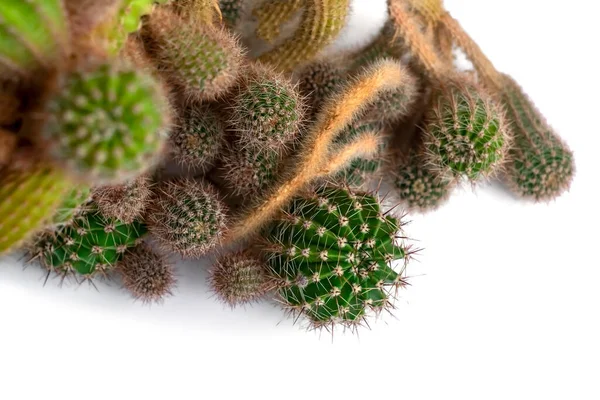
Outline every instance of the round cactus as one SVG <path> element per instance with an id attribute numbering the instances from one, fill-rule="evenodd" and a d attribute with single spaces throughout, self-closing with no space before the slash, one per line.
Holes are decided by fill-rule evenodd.
<path id="1" fill-rule="evenodd" d="M 395 89 L 382 92 L 365 112 L 363 118 L 375 121 L 382 121 L 393 124 L 400 121 L 412 113 L 418 100 L 418 94 L 417 80 L 415 76 L 409 72 L 408 68 L 403 68 L 405 77 L 402 85 Z"/>
<path id="2" fill-rule="evenodd" d="M 43 165 L 34 165 L 26 170 L 18 170 L 5 167 L 0 169 L 0 254 L 13 250 L 25 241 L 32 235 L 49 223 L 64 197 L 74 185 L 60 171 Z"/>
<path id="3" fill-rule="evenodd" d="M 56 225 L 70 224 L 80 213 L 85 212 L 86 205 L 89 201 L 90 197 L 90 188 L 83 185 L 79 185 L 71 190 L 65 197 L 55 213 L 52 222 Z"/>
<path id="4" fill-rule="evenodd" d="M 278 177 L 278 173 L 281 161 L 281 154 L 275 151 L 252 152 L 247 149 L 230 149 L 224 159 L 222 169 L 224 178 L 228 187 L 237 195 L 248 196 L 254 195 L 262 193 L 274 183 Z"/>
<path id="5" fill-rule="evenodd" d="M 512 190 L 520 196 L 537 201 L 547 201 L 557 197 L 569 188 L 575 172 L 573 153 L 543 117 L 540 112 L 523 91 L 519 85 L 509 75 L 504 75 L 504 102 L 511 124 L 514 142 L 509 151 L 509 159 L 507 163 L 507 170 L 504 179 Z"/>
<path id="6" fill-rule="evenodd" d="M 377 199 L 368 194 L 351 192 L 333 187 L 321 187 L 312 197 L 298 198 L 293 201 L 286 214 L 276 222 L 266 237 L 269 244 L 265 246 L 272 274 L 279 282 L 280 288 L 278 292 L 281 299 L 291 310 L 306 315 L 315 327 L 329 326 L 338 323 L 350 326 L 358 325 L 365 317 L 368 309 L 378 311 L 386 308 L 390 303 L 390 289 L 404 285 L 402 274 L 394 271 L 391 266 L 392 261 L 407 257 L 407 249 L 396 241 L 402 224 L 397 218 L 384 215 Z"/>
<path id="7" fill-rule="evenodd" d="M 51 157 L 66 166 L 77 177 L 102 181 L 121 181 L 136 176 L 153 165 L 159 156 L 166 138 L 166 128 L 169 121 L 167 100 L 164 96 L 158 83 L 145 73 L 126 68 L 109 65 L 103 65 L 90 72 L 77 72 L 68 77 L 61 90 L 49 101 L 48 108 L 49 117 L 41 131 L 40 138 L 44 145 L 48 146 Z"/>
<path id="8" fill-rule="evenodd" d="M 451 80 L 438 96 L 433 107 L 428 114 L 425 129 L 425 143 L 429 163 L 439 169 L 441 174 L 447 174 L 451 176 L 464 176 L 473 181 L 486 177 L 495 172 L 503 161 L 509 138 L 507 134 L 503 111 L 486 93 L 472 83 L 465 81 Z"/>
<path id="9" fill-rule="evenodd" d="M 63 7 L 63 0 L 2 0 L 0 4 L 0 72 L 4 69 L 20 72 L 25 72 L 41 66 L 47 66 L 59 61 L 61 57 L 66 56 L 69 42 L 69 26 Z"/>
<path id="10" fill-rule="evenodd" d="M 208 105 L 197 105 L 192 107 L 187 108 L 177 128 L 173 130 L 170 136 L 172 147 L 172 153 L 174 160 L 184 166 L 200 168 L 204 170 L 209 169 L 222 150 L 225 139 L 225 128 L 218 115 Z"/>
<path id="11" fill-rule="evenodd" d="M 156 191 L 157 195 L 151 206 L 148 219 L 149 230 L 164 248 L 180 254 L 185 257 L 200 257 L 217 245 L 224 232 L 226 225 L 226 207 L 219 198 L 214 188 L 207 183 L 188 180 L 165 181 Z"/>
<path id="12" fill-rule="evenodd" d="M 128 248 L 135 246 L 146 232 L 146 227 L 138 222 L 127 224 L 116 219 L 103 216 L 98 210 L 92 207 L 86 212 L 74 219 L 71 224 L 65 225 L 56 231 L 46 232 L 38 237 L 33 247 L 33 255 L 47 269 L 62 275 L 75 274 L 90 278 L 98 274 L 104 274 L 113 269 L 123 256 Z"/>
<path id="13" fill-rule="evenodd" d="M 241 67 L 242 57 L 242 52 L 235 38 L 227 31 L 204 24 L 191 23 L 166 10 L 155 10 L 149 19 L 144 34 L 150 54 L 156 60 L 159 69 L 166 78 L 181 89 L 183 98 L 198 100 L 213 100 L 225 94 L 235 83 Z"/>
<path id="14" fill-rule="evenodd" d="M 244 6 L 245 0 L 219 0 L 219 7 L 224 21 L 227 26 L 231 28 L 235 27 L 240 18 L 242 14 L 242 10 Z"/>
<path id="15" fill-rule="evenodd" d="M 338 91 L 345 82 L 344 78 L 346 74 L 343 68 L 331 62 L 323 61 L 318 61 L 308 65 L 298 74 L 299 90 L 302 95 L 308 99 L 308 110 L 311 118 L 314 118 L 321 108 L 325 101 Z"/>
<path id="16" fill-rule="evenodd" d="M 111 185 L 99 186 L 94 189 L 92 196 L 99 209 L 105 216 L 118 219 L 126 223 L 131 223 L 136 219 L 141 218 L 152 195 L 149 178 L 143 175 L 133 180 L 117 185 Z"/>
<path id="17" fill-rule="evenodd" d="M 433 210 L 437 208 L 449 198 L 452 191 L 456 186 L 456 181 L 440 175 L 434 171 L 430 170 L 425 162 L 421 153 L 416 149 L 411 149 L 407 155 L 400 156 L 392 172 L 397 195 L 411 210 L 415 210 L 421 212 L 425 212 Z"/>
<path id="18" fill-rule="evenodd" d="M 147 245 L 142 243 L 127 251 L 117 265 L 116 270 L 120 273 L 124 288 L 128 290 L 135 298 L 145 302 L 158 302 L 162 300 L 167 296 L 171 295 L 176 282 L 173 266 L 168 262 L 167 258 L 157 253 Z"/>
<path id="19" fill-rule="evenodd" d="M 221 300 L 232 307 L 249 303 L 257 300 L 273 287 L 272 280 L 267 272 L 267 267 L 263 261 L 246 251 L 222 256 L 216 262 L 210 270 L 208 280 L 212 289 Z"/>
<path id="20" fill-rule="evenodd" d="M 256 151 L 262 151 L 267 149 L 276 150 L 290 146 L 297 134 L 303 113 L 303 104 L 296 88 L 289 80 L 282 75 L 275 73 L 266 67 L 256 64 L 248 74 L 244 85 L 234 100 L 234 112 L 230 123 L 239 136 L 240 142 Z"/>

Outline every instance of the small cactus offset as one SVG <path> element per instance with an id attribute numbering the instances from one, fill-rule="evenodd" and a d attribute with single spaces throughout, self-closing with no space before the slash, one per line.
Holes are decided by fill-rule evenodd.
<path id="1" fill-rule="evenodd" d="M 67 77 L 60 91 L 50 99 L 47 109 L 48 116 L 36 139 L 48 148 L 49 155 L 58 163 L 67 167 L 68 171 L 78 178 L 85 179 L 91 178 L 102 182 L 116 182 L 126 180 L 152 167 L 160 155 L 166 139 L 166 130 L 170 121 L 168 103 L 159 84 L 147 74 L 123 66 L 104 64 L 90 71 L 77 72 Z"/>
<path id="2" fill-rule="evenodd" d="M 220 300 L 232 307 L 249 303 L 257 300 L 273 288 L 273 280 L 267 272 L 268 267 L 264 261 L 247 251 L 242 251 L 220 257 L 209 271 L 208 281 L 211 288 Z"/>
<path id="3" fill-rule="evenodd" d="M 37 260 L 48 270 L 64 276 L 71 275 L 77 275 L 87 278 L 91 278 L 99 274 L 104 275 L 111 271 L 122 258 L 128 248 L 135 246 L 146 233 L 146 226 L 136 221 L 130 224 L 125 223 L 116 219 L 103 216 L 93 205 L 89 210 L 58 230 L 44 232 L 37 238 L 30 251 L 33 260 Z"/>
<path id="4" fill-rule="evenodd" d="M 295 139 L 303 116 L 304 106 L 297 89 L 287 78 L 280 74 L 274 72 L 267 67 L 256 64 L 248 73 L 242 88 L 235 98 L 233 105 L 234 110 L 230 122 L 232 129 L 237 134 L 239 142 L 253 151 L 276 150 L 289 147 Z"/>
<path id="5" fill-rule="evenodd" d="M 432 167 L 437 169 L 439 174 L 445 174 L 451 177 L 458 177 L 463 176 L 472 181 L 487 177 L 496 172 L 504 160 L 509 138 L 502 108 L 494 102 L 491 97 L 471 82 L 459 79 L 450 81 L 437 97 L 434 102 L 433 107 L 427 115 L 427 121 L 424 130 L 426 151 L 428 160 Z"/>
<path id="6" fill-rule="evenodd" d="M 234 37 L 229 32 L 209 25 L 186 22 L 186 20 L 167 10 L 155 10 L 142 30 L 149 54 L 155 61 L 158 69 L 167 80 L 184 92 L 181 97 L 185 100 L 213 100 L 222 96 L 235 84 L 237 78 L 241 71 L 242 51 Z"/>
<path id="7" fill-rule="evenodd" d="M 336 324 L 354 326 L 361 323 L 369 310 L 379 311 L 389 307 L 392 299 L 391 289 L 405 285 L 402 274 L 394 271 L 391 262 L 408 257 L 406 246 L 397 243 L 397 238 L 400 234 L 401 221 L 393 217 L 384 215 L 378 200 L 369 194 L 355 193 L 332 187 L 321 187 L 312 196 L 295 199 L 284 216 L 276 221 L 266 237 L 268 243 L 265 247 L 272 273 L 281 286 L 278 292 L 282 302 L 293 311 L 303 314 L 308 318 L 314 327 L 326 327 Z"/>
<path id="8" fill-rule="evenodd" d="M 136 299 L 146 303 L 158 302 L 171 295 L 176 284 L 176 280 L 172 265 L 166 257 L 156 252 L 146 244 L 142 243 L 126 251 L 122 258 L 117 264 L 116 269 L 121 276 L 124 288 Z"/>
<path id="9" fill-rule="evenodd" d="M 92 197 L 99 210 L 106 216 L 111 218 L 115 218 L 126 223 L 132 223 L 134 220 L 142 218 L 144 212 L 149 202 L 152 195 L 150 180 L 147 176 L 143 175 L 130 181 L 115 185 L 105 185 L 95 187 L 92 193 Z"/>
<path id="10" fill-rule="evenodd" d="M 525 198 L 529 198 L 536 201 L 547 201 L 556 198 L 569 188 L 575 172 L 575 168 L 572 151 L 568 147 L 549 125 L 543 116 L 515 81 L 509 75 L 504 75 L 504 102 L 511 125 L 514 142 L 510 150 L 504 179 L 513 192 Z"/>
<path id="11" fill-rule="evenodd" d="M 179 254 L 184 257 L 194 258 L 202 256 L 217 245 L 224 233 L 226 226 L 226 207 L 213 187 L 207 183 L 189 180 L 166 181 L 156 188 L 156 195 L 150 207 L 147 220 L 149 230 L 165 249 Z"/>
<path id="12" fill-rule="evenodd" d="M 48 67 L 56 63 L 64 62 L 63 58 L 67 55 L 69 44 L 69 25 L 63 4 L 63 0 L 2 0 L 0 4 L 0 71 L 25 74 L 39 67 Z"/>
<path id="13" fill-rule="evenodd" d="M 222 171 L 227 187 L 232 190 L 234 194 L 244 196 L 250 196 L 262 193 L 272 185 L 277 180 L 279 171 L 281 166 L 282 155 L 279 151 L 267 150 L 257 153 L 246 149 L 230 148 L 223 161 Z"/>
<path id="14" fill-rule="evenodd" d="M 219 116 L 212 108 L 206 105 L 199 104 L 195 104 L 187 107 L 183 113 L 181 120 L 176 128 L 171 132 L 170 139 L 172 146 L 172 155 L 174 160 L 183 166 L 205 170 L 209 169 L 222 151 L 225 140 L 225 127 Z"/>
<path id="15" fill-rule="evenodd" d="M 27 170 L 19 170 L 6 167 L 0 169 L 0 255 L 16 249 L 20 245 L 38 231 L 50 223 L 54 215 L 64 198 L 73 187 L 73 183 L 66 178 L 62 172 L 47 166 L 39 164 Z"/>

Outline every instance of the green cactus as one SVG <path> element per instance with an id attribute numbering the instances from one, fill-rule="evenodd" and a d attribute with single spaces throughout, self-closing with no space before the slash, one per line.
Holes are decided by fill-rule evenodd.
<path id="1" fill-rule="evenodd" d="M 61 171 L 42 165 L 34 165 L 32 169 L 20 170 L 6 168 L 0 168 L 0 255 L 15 249 L 24 242 L 32 235 L 49 223 L 64 197 L 73 188 L 73 183 L 68 180 Z"/>
<path id="2" fill-rule="evenodd" d="M 401 227 L 400 219 L 384 215 L 377 199 L 365 193 L 355 193 L 332 187 L 322 187 L 315 192 L 314 196 L 295 199 L 285 215 L 276 222 L 266 237 L 269 244 L 265 247 L 272 273 L 281 286 L 278 293 L 284 303 L 293 311 L 306 315 L 315 327 L 328 326 L 337 323 L 350 326 L 358 325 L 365 317 L 368 309 L 378 311 L 386 308 L 390 303 L 390 288 L 404 285 L 402 274 L 391 269 L 391 262 L 407 257 L 407 248 L 395 242 Z"/>
<path id="3" fill-rule="evenodd" d="M 400 199 L 409 209 L 421 212 L 427 212 L 436 209 L 448 199 L 453 190 L 456 186 L 456 181 L 452 180 L 440 175 L 428 168 L 421 152 L 417 149 L 412 149 L 406 154 L 398 157 L 397 162 L 392 172 L 394 185 L 397 193 Z"/>
<path id="4" fill-rule="evenodd" d="M 176 284 L 176 280 L 172 265 L 166 257 L 156 252 L 147 244 L 141 243 L 126 252 L 115 268 L 121 276 L 124 288 L 128 290 L 134 298 L 146 303 L 159 302 L 171 294 Z"/>
<path id="5" fill-rule="evenodd" d="M 134 220 L 142 218 L 143 214 L 150 200 L 152 193 L 150 187 L 150 181 L 147 176 L 143 175 L 132 180 L 116 185 L 105 185 L 95 187 L 92 194 L 93 199 L 101 213 L 106 216 L 111 218 L 115 218 L 126 223 L 132 223 Z"/>
<path id="6" fill-rule="evenodd" d="M 91 206 L 89 210 L 74 219 L 71 224 L 66 225 L 55 231 L 44 232 L 38 237 L 31 250 L 33 259 L 37 259 L 47 269 L 62 275 L 75 274 L 90 278 L 98 274 L 105 274 L 114 268 L 122 258 L 128 248 L 135 246 L 146 232 L 146 227 L 138 221 L 128 224 L 113 218 L 104 217 L 95 207 Z"/>
<path id="7" fill-rule="evenodd" d="M 69 28 L 62 0 L 1 0 L 0 5 L 0 72 L 4 68 L 10 71 L 23 72 L 29 71 L 37 67 L 50 65 L 60 60 L 60 57 L 66 56 L 69 39 Z"/>
<path id="8" fill-rule="evenodd" d="M 67 166 L 69 171 L 81 178 L 91 178 L 101 181 L 121 181 L 137 175 L 153 166 L 160 155 L 166 136 L 166 130 L 169 119 L 167 101 L 158 83 L 145 73 L 124 67 L 105 64 L 89 72 L 78 72 L 69 76 L 63 86 L 49 102 L 48 106 L 49 118 L 39 134 L 43 144 L 49 147 L 49 153 L 53 159 Z"/>
<path id="9" fill-rule="evenodd" d="M 224 232 L 226 225 L 226 207 L 213 187 L 207 183 L 188 180 L 166 181 L 156 189 L 157 195 L 152 204 L 149 211 L 147 221 L 151 233 L 165 249 L 178 253 L 185 257 L 200 257 L 217 245 Z"/>
<path id="10" fill-rule="evenodd" d="M 251 196 L 263 193 L 267 189 L 277 180 L 282 158 L 280 152 L 268 150 L 260 152 L 255 152 L 242 148 L 234 147 L 228 151 L 223 161 L 222 171 L 227 187 L 231 189 L 235 194 L 243 196 Z"/>
<path id="11" fill-rule="evenodd" d="M 235 38 L 225 30 L 204 24 L 190 22 L 166 10 L 157 9 L 152 14 L 143 30 L 147 48 L 151 57 L 156 61 L 159 70 L 165 78 L 182 90 L 182 97 L 198 101 L 207 100 L 213 100 L 224 95 L 233 87 L 240 72 L 242 60 L 242 51 Z"/>
<path id="12" fill-rule="evenodd" d="M 509 151 L 509 159 L 507 163 L 507 173 L 503 178 L 517 195 L 537 201 L 547 201 L 556 198 L 569 188 L 575 172 L 573 153 L 553 129 L 517 83 L 509 75 L 504 75 L 504 102 L 512 129 L 514 142 Z"/>
<path id="13" fill-rule="evenodd" d="M 55 213 L 52 222 L 58 226 L 71 223 L 82 211 L 83 213 L 90 198 L 90 193 L 91 191 L 89 187 L 84 185 L 79 185 L 73 188 L 65 197 Z"/>
<path id="14" fill-rule="evenodd" d="M 296 87 L 284 76 L 273 72 L 257 63 L 247 75 L 245 84 L 234 100 L 234 112 L 230 121 L 232 128 L 236 131 L 241 142 L 255 151 L 262 151 L 268 149 L 274 150 L 289 147 L 295 138 L 303 115 L 304 107 Z"/>
<path id="15" fill-rule="evenodd" d="M 341 88 L 345 81 L 346 73 L 343 68 L 335 63 L 324 61 L 318 61 L 310 64 L 303 68 L 298 74 L 299 91 L 307 100 L 308 109 L 307 114 L 312 120 L 317 115 L 325 101 L 326 101 Z"/>
<path id="16" fill-rule="evenodd" d="M 240 19 L 242 12 L 244 6 L 245 0 L 219 0 L 219 6 L 223 20 L 227 26 L 231 28 L 235 27 Z"/>
<path id="17" fill-rule="evenodd" d="M 427 116 L 424 139 L 429 163 L 437 168 L 441 174 L 457 177 L 464 176 L 470 180 L 475 181 L 495 173 L 503 161 L 509 138 L 507 134 L 503 110 L 481 89 L 469 81 L 450 80 L 438 96 Z"/>
<path id="18" fill-rule="evenodd" d="M 184 166 L 198 168 L 205 170 L 212 166 L 222 150 L 225 140 L 225 127 L 217 113 L 206 105 L 193 105 L 186 109 L 178 125 L 172 132 L 170 136 L 172 147 L 172 154 L 175 161 Z"/>
<path id="19" fill-rule="evenodd" d="M 220 300 L 232 307 L 249 303 L 257 300 L 273 287 L 273 282 L 267 271 L 267 265 L 261 260 L 247 251 L 242 251 L 220 257 L 209 271 L 208 283 Z"/>

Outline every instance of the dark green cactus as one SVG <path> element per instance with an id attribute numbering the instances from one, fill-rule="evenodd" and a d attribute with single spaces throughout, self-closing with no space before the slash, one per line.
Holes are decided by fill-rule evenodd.
<path id="1" fill-rule="evenodd" d="M 89 187 L 84 185 L 80 185 L 72 189 L 66 196 L 54 215 L 52 222 L 57 225 L 68 224 L 82 212 L 84 212 L 87 205 L 90 199 L 90 193 L 91 191 Z"/>
<path id="2" fill-rule="evenodd" d="M 509 159 L 507 163 L 507 172 L 504 177 L 510 188 L 518 195 L 537 201 L 546 201 L 556 198 L 569 188 L 575 172 L 573 153 L 553 129 L 517 83 L 509 75 L 504 75 L 504 102 L 511 125 L 514 141 L 509 151 Z"/>
<path id="3" fill-rule="evenodd" d="M 242 14 L 243 8 L 245 4 L 246 0 L 219 0 L 219 6 L 223 20 L 227 26 L 231 28 L 235 27 L 239 20 Z"/>
<path id="4" fill-rule="evenodd" d="M 401 226 L 400 219 L 384 215 L 378 200 L 369 194 L 355 193 L 332 187 L 321 187 L 312 196 L 295 199 L 283 217 L 277 221 L 265 237 L 269 243 L 266 248 L 272 275 L 280 282 L 278 293 L 284 303 L 293 311 L 306 315 L 315 327 L 329 326 L 338 323 L 351 326 L 358 324 L 364 319 L 368 309 L 379 311 L 390 305 L 390 289 L 404 285 L 402 274 L 392 270 L 392 262 L 407 257 L 407 248 L 397 242 Z"/>
<path id="5" fill-rule="evenodd" d="M 480 88 L 465 79 L 449 81 L 436 98 L 432 109 L 428 112 L 424 139 L 429 163 L 437 168 L 439 173 L 454 177 L 463 176 L 473 181 L 489 176 L 495 173 L 504 160 L 509 139 L 502 109 Z"/>
<path id="6" fill-rule="evenodd" d="M 42 265 L 49 270 L 62 275 L 77 274 L 87 278 L 100 274 L 105 274 L 114 268 L 121 259 L 128 248 L 135 246 L 146 232 L 146 227 L 138 221 L 128 224 L 113 218 L 104 217 L 97 209 L 93 208 L 75 218 L 71 223 L 56 230 L 43 233 L 38 237 L 33 246 L 32 256 L 40 261 Z"/>
<path id="7" fill-rule="evenodd" d="M 150 207 L 147 220 L 150 231 L 153 235 L 165 249 L 178 253 L 185 257 L 200 257 L 217 245 L 224 232 L 226 225 L 226 207 L 213 187 L 207 183 L 189 180 L 176 180 L 162 183 L 156 190 L 157 195 Z"/>
<path id="8" fill-rule="evenodd" d="M 157 160 L 165 142 L 169 116 L 168 104 L 159 84 L 143 72 L 112 64 L 106 64 L 88 72 L 78 72 L 69 76 L 63 86 L 50 101 L 47 108 L 49 114 L 48 119 L 39 136 L 44 145 L 48 147 L 50 155 L 59 162 L 65 164 L 70 172 L 82 178 L 91 178 L 102 181 L 122 181 L 137 175 L 153 166 Z"/>

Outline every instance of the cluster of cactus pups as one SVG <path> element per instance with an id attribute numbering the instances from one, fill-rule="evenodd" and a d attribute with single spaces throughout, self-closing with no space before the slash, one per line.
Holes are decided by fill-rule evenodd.
<path id="1" fill-rule="evenodd" d="M 438 0 L 388 0 L 389 19 L 379 36 L 364 49 L 325 59 L 321 51 L 336 38 L 349 16 L 351 4 L 348 0 L 103 0 L 3 0 L 0 5 L 0 254 L 21 250 L 53 275 L 88 280 L 115 276 L 135 298 L 145 302 L 162 301 L 176 286 L 173 256 L 196 259 L 216 254 L 207 281 L 217 297 L 232 307 L 271 297 L 315 328 L 356 327 L 372 315 L 392 307 L 397 290 L 406 286 L 405 267 L 412 253 L 403 232 L 404 217 L 395 206 L 387 210 L 374 189 L 386 181 L 390 196 L 409 211 L 426 212 L 439 208 L 461 184 L 500 179 L 513 194 L 535 201 L 553 200 L 568 189 L 574 173 L 573 154 L 510 75 L 499 73 Z M 473 63 L 473 71 L 460 71 L 453 63 L 453 51 L 462 50 Z"/>

